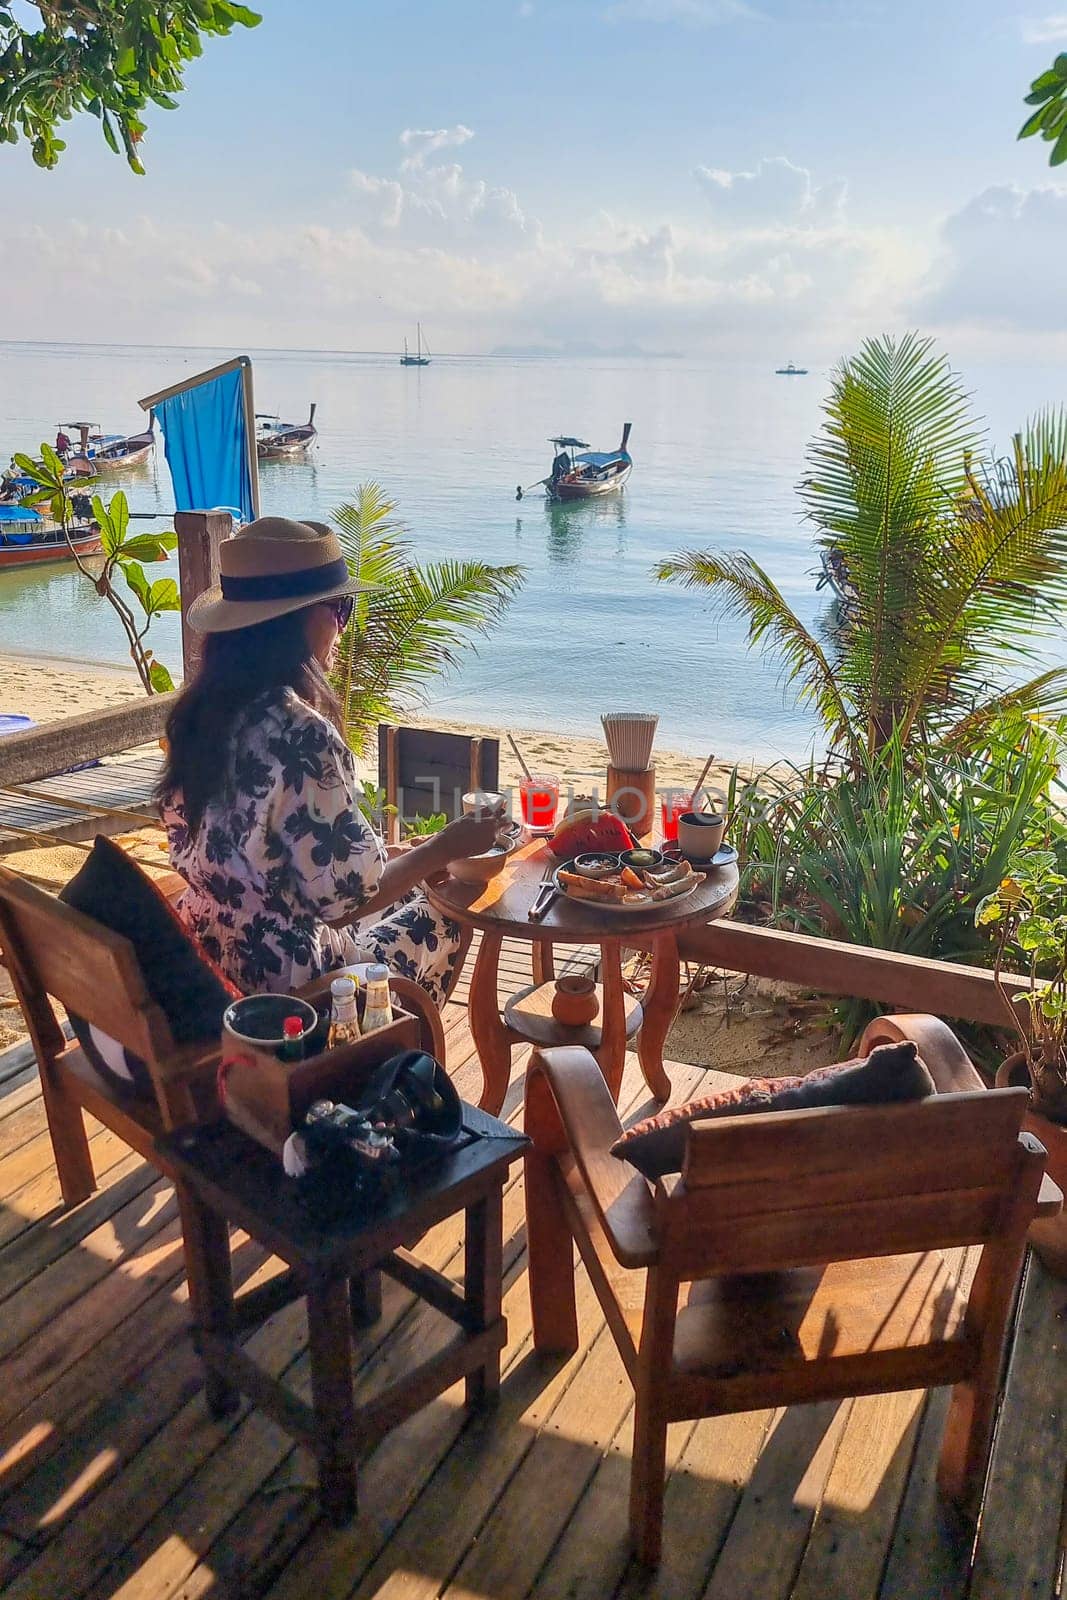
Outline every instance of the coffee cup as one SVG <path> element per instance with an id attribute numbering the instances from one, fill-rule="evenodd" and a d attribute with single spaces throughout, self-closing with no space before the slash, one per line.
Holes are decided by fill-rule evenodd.
<path id="1" fill-rule="evenodd" d="M 499 793 L 487 791 L 472 791 L 462 795 L 462 807 L 464 814 L 471 814 L 481 816 L 501 813 L 506 805 L 506 797 Z"/>
<path id="2" fill-rule="evenodd" d="M 686 812 L 678 820 L 678 843 L 681 854 L 692 861 L 709 861 L 722 845 L 727 819 L 724 813 L 708 813 Z"/>

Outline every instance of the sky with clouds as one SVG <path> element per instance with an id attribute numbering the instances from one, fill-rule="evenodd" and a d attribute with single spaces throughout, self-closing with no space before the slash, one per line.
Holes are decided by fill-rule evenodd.
<path id="1" fill-rule="evenodd" d="M 0 337 L 369 350 L 395 348 L 420 316 L 438 353 L 571 344 L 831 360 L 867 333 L 913 325 L 938 333 L 960 355 L 1057 360 L 1067 354 L 1067 301 L 1058 267 L 1067 246 L 1067 181 L 1047 169 L 1044 144 L 1014 142 L 1027 85 L 1067 43 L 1067 12 L 1010 8 L 988 0 L 274 0 L 259 0 L 262 26 L 207 45 L 177 112 L 151 112 L 144 179 L 108 153 L 94 125 L 73 126 L 59 171 L 39 173 L 23 148 L 1 147 Z"/>

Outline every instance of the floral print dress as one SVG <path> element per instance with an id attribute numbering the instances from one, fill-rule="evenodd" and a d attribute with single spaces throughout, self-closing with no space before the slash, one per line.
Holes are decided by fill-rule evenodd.
<path id="1" fill-rule="evenodd" d="M 377 886 L 385 860 L 385 849 L 358 807 L 359 785 L 351 752 L 332 724 L 290 690 L 271 690 L 251 704 L 235 732 L 232 793 L 209 804 L 195 834 L 188 828 L 180 792 L 166 796 L 161 808 L 172 864 L 189 885 L 178 903 L 178 912 L 207 953 L 244 992 L 287 992 L 328 971 L 360 961 L 380 961 L 417 982 L 441 1005 L 459 952 L 461 929 L 434 911 L 419 890 L 414 891 L 386 918 L 339 929 L 326 924 L 355 916 Z"/>

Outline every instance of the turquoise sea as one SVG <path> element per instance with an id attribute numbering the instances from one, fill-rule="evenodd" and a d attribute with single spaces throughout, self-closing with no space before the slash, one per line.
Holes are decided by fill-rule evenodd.
<path id="1" fill-rule="evenodd" d="M 526 585 L 503 623 L 434 694 L 430 706 L 445 718 L 597 735 L 602 710 L 658 710 L 660 747 L 741 758 L 802 757 L 814 738 L 814 724 L 783 689 L 777 669 L 748 651 L 740 623 L 716 615 L 706 598 L 654 582 L 651 566 L 670 552 L 704 546 L 746 549 L 762 563 L 808 622 L 818 626 L 828 607 L 814 587 L 815 556 L 795 490 L 829 382 L 825 370 L 800 378 L 777 378 L 770 366 L 719 363 L 714 360 L 436 356 L 428 369 L 401 369 L 396 354 L 252 351 L 257 408 L 300 422 L 317 401 L 318 444 L 306 464 L 263 463 L 260 492 L 264 511 L 323 518 L 364 479 L 377 479 L 398 502 L 418 556 L 473 556 L 525 566 Z M 228 357 L 233 351 L 120 346 L 0 343 L 0 456 L 54 439 L 57 423 L 85 418 L 112 432 L 136 432 L 145 425 L 136 400 Z M 25 574 L 0 574 L 0 651 L 123 665 L 125 651 L 113 616 L 73 569 L 49 567 Z M 575 433 L 599 449 L 613 448 L 627 419 L 636 469 L 624 494 L 585 506 L 548 508 L 540 494 L 516 503 L 515 486 L 539 479 L 550 467 L 552 433 Z M 964 375 L 999 445 L 1038 405 L 1061 402 L 1066 387 L 1060 368 L 964 368 Z M 126 490 L 133 511 L 167 511 L 173 504 L 161 447 L 153 464 L 109 481 Z M 176 616 L 153 624 L 154 648 L 173 667 L 180 661 Z M 0 680 L 0 712 L 20 711 L 6 697 Z"/>

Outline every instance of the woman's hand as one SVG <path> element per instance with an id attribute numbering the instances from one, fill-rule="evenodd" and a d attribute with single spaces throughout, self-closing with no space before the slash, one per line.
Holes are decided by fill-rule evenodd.
<path id="1" fill-rule="evenodd" d="M 446 826 L 437 837 L 444 847 L 447 840 L 447 861 L 463 859 L 489 851 L 492 847 L 504 818 L 502 811 L 487 813 L 482 815 L 464 814 Z"/>

